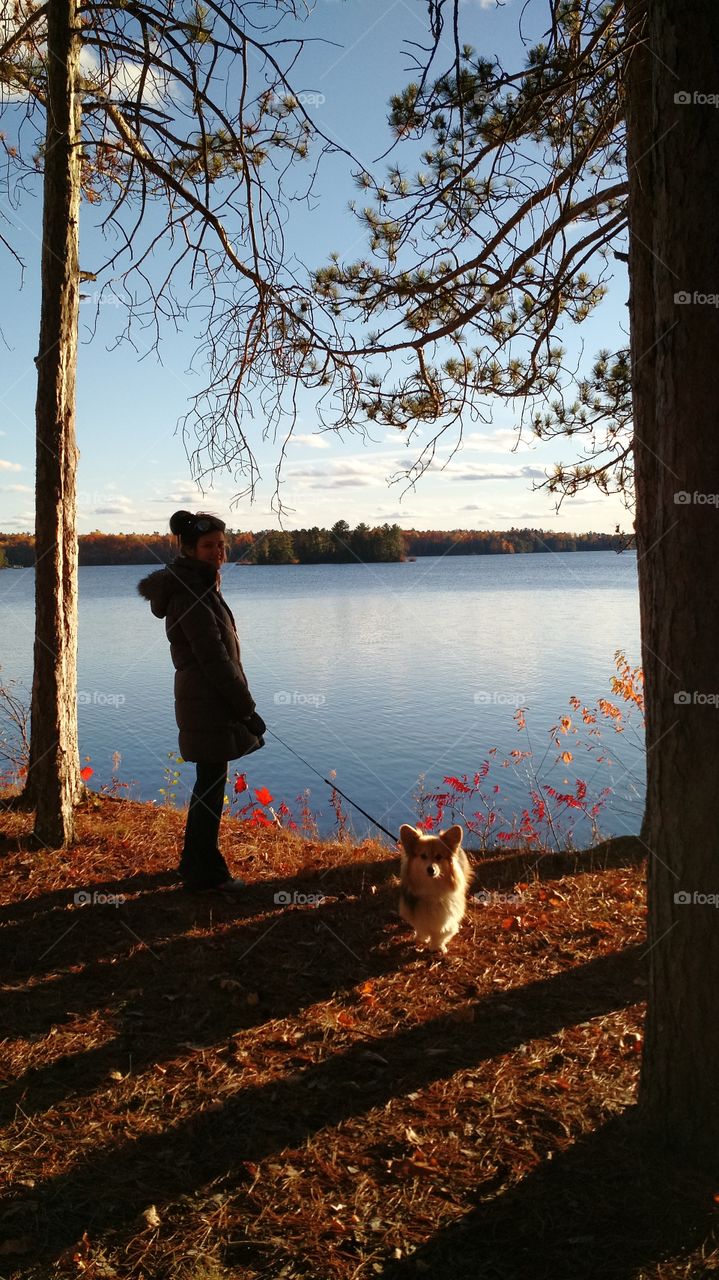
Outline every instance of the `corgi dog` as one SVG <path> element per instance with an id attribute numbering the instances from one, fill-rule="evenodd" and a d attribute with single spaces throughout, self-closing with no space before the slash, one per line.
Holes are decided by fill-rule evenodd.
<path id="1" fill-rule="evenodd" d="M 427 835 L 404 823 L 399 832 L 403 852 L 401 861 L 399 915 L 414 928 L 417 941 L 428 944 L 431 949 L 445 953 L 448 944 L 458 931 L 466 912 L 466 898 L 471 879 L 471 866 L 462 845 L 463 832 L 461 826 L 455 825 L 436 835 Z"/>

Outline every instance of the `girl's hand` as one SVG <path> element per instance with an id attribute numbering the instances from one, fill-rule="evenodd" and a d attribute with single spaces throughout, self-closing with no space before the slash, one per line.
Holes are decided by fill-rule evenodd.
<path id="1" fill-rule="evenodd" d="M 256 737 L 262 737 L 267 729 L 266 724 L 260 715 L 255 710 L 249 716 L 244 718 L 243 722 Z"/>

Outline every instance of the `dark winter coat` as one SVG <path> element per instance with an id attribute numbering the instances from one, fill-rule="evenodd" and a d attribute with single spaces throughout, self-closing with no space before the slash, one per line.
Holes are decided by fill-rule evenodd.
<path id="1" fill-rule="evenodd" d="M 195 558 L 179 555 L 167 568 L 154 572 L 138 583 L 138 593 L 150 603 L 154 615 L 165 620 L 175 672 L 175 712 L 179 733 L 179 754 L 186 761 L 221 762 L 238 758 L 263 744 L 240 721 L 255 709 L 241 661 L 239 641 L 233 615 L 216 586 L 216 566 Z"/>

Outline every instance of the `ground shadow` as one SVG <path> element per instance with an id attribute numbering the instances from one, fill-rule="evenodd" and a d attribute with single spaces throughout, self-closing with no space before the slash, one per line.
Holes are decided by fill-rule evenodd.
<path id="1" fill-rule="evenodd" d="M 317 877 L 267 880 L 249 888 L 238 901 L 160 892 L 135 899 L 119 911 L 111 906 L 52 911 L 57 935 L 53 950 L 54 969 L 43 977 L 43 967 L 50 964 L 33 935 L 22 930 L 23 951 L 7 976 L 2 998 L 2 1023 L 9 1038 L 40 1039 L 54 1026 L 79 1027 L 97 1010 L 103 1011 L 105 1034 L 87 1033 L 90 1044 L 36 1068 L 30 1067 L 1 1091 L 0 1117 L 10 1119 L 19 1105 L 27 1116 L 88 1092 L 108 1081 L 110 1072 L 135 1073 L 175 1055 L 185 1042 L 210 1046 L 270 1019 L 293 1017 L 310 1004 L 349 993 L 359 982 L 395 971 L 400 964 L 417 960 L 407 929 L 392 913 L 397 903 L 389 891 L 361 897 L 343 893 L 340 883 L 349 890 L 354 868 L 346 865 L 332 884 L 322 881 L 328 899 L 314 907 L 289 906 L 274 897 L 317 890 Z M 27 973 L 40 980 L 26 983 Z M 253 992 L 253 1005 L 244 998 Z"/>
<path id="2" fill-rule="evenodd" d="M 181 1118 L 172 1126 L 95 1150 L 87 1150 L 70 1170 L 35 1186 L 33 1196 L 36 1206 L 33 1222 L 24 1222 L 21 1204 L 17 1205 L 18 1231 L 38 1240 L 39 1256 L 47 1260 L 79 1239 L 85 1229 L 95 1239 L 107 1232 L 114 1241 L 148 1203 L 162 1204 L 219 1179 L 226 1187 L 242 1180 L 243 1162 L 256 1162 L 289 1146 L 299 1148 L 317 1129 L 335 1125 L 452 1074 L 513 1050 L 524 1042 L 550 1036 L 565 1027 L 637 1002 L 635 979 L 642 965 L 642 947 L 637 946 L 596 959 L 552 977 L 470 1002 L 473 1018 L 457 1023 L 449 1014 L 333 1052 L 329 1043 L 325 1058 L 266 1084 L 239 1088 L 222 1106 Z"/>
<path id="3" fill-rule="evenodd" d="M 504 855 L 494 851 L 484 856 L 478 853 L 472 855 L 476 886 L 492 889 L 516 884 L 520 880 L 547 880 L 640 865 L 647 857 L 647 847 L 637 836 L 613 837 L 589 849 L 573 852 L 529 852 L 512 850 Z"/>
<path id="4" fill-rule="evenodd" d="M 716 1218 L 712 1177 L 688 1169 L 654 1146 L 643 1133 L 636 1107 L 574 1142 L 518 1183 L 499 1190 L 400 1262 L 387 1261 L 381 1273 L 392 1280 L 409 1280 L 417 1275 L 450 1277 L 454 1280 L 630 1280 L 644 1267 L 693 1249 L 709 1237 Z"/>

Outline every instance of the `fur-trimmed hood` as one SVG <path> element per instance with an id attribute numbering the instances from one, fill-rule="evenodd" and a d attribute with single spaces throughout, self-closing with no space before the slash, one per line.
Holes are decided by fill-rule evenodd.
<path id="1" fill-rule="evenodd" d="M 187 761 L 221 762 L 239 758 L 263 745 L 262 739 L 253 734 L 245 722 L 255 708 L 241 660 L 240 646 L 233 615 L 217 587 L 219 576 L 214 565 L 196 558 L 180 555 L 167 567 L 151 573 L 137 584 L 138 595 L 149 602 L 154 615 L 164 620 L 175 672 L 174 689 L 180 756 Z"/>
<path id="2" fill-rule="evenodd" d="M 170 565 L 143 578 L 137 585 L 137 592 L 150 603 L 153 614 L 159 618 L 166 618 L 170 600 L 177 592 L 190 593 L 196 596 L 202 596 L 209 590 L 213 589 L 217 578 L 217 572 L 213 565 L 195 558 L 179 555 Z"/>

